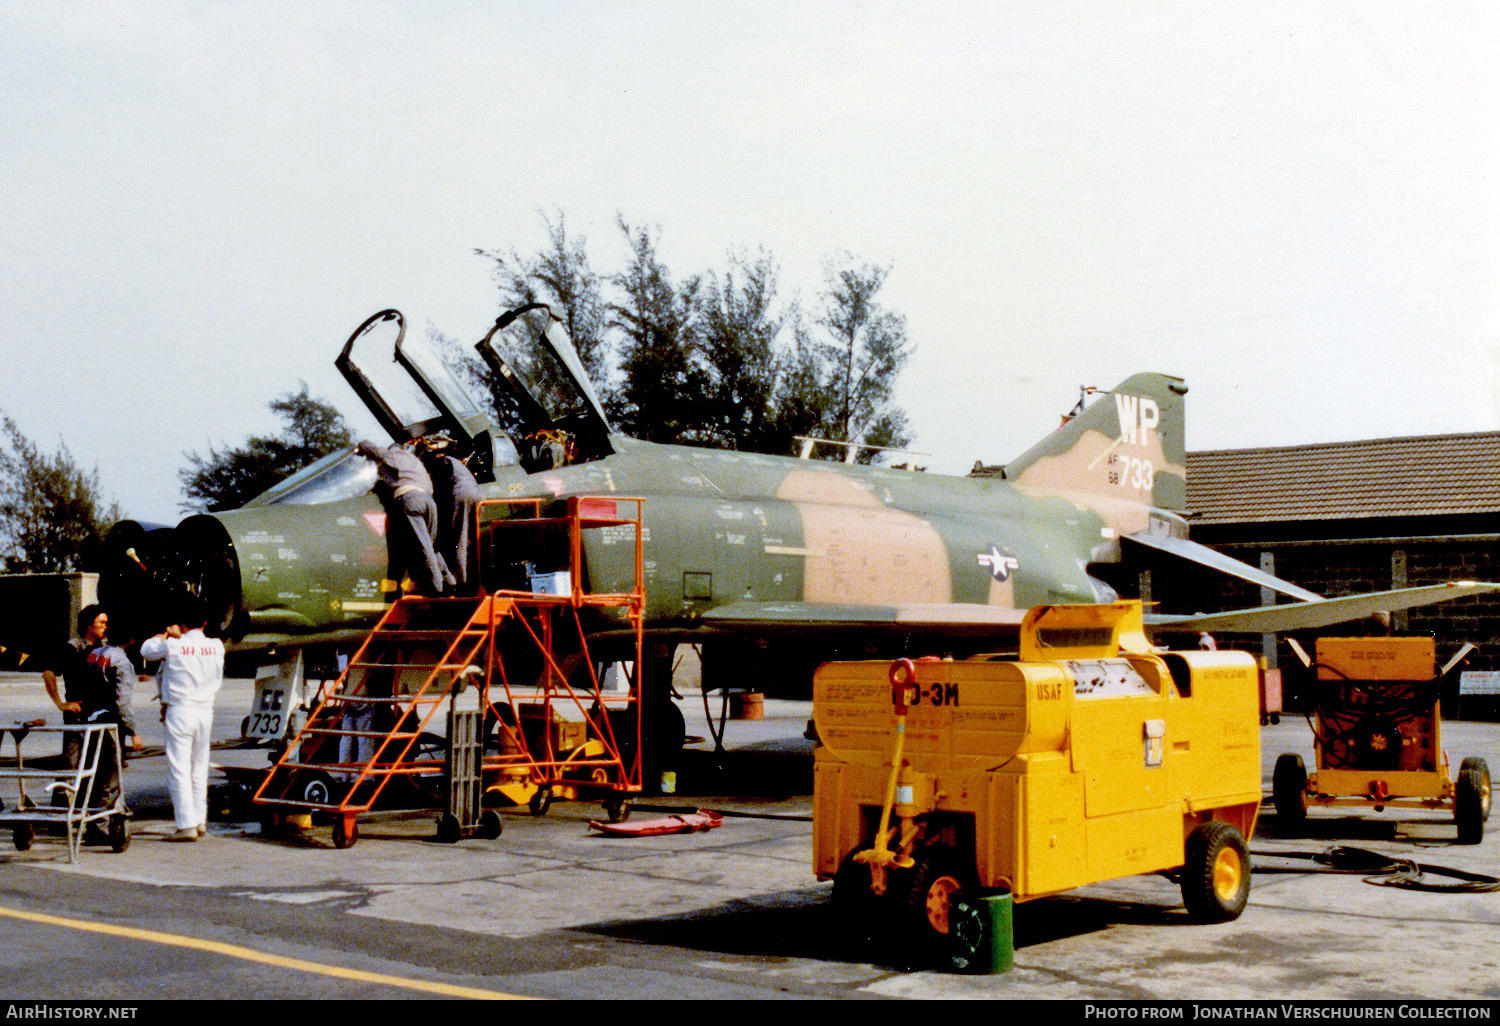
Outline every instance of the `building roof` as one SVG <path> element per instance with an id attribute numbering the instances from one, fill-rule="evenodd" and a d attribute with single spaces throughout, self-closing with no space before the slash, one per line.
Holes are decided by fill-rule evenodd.
<path id="1" fill-rule="evenodd" d="M 1195 524 L 1206 524 L 1468 514 L 1500 511 L 1500 431 L 1369 440 L 1282 447 L 1192 452 L 1187 454 L 1187 502 Z"/>

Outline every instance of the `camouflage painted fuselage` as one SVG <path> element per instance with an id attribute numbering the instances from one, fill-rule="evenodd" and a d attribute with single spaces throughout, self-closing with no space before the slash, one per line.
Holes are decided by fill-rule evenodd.
<path id="1" fill-rule="evenodd" d="M 1181 382 L 1161 375 L 1136 375 L 1006 468 L 1006 479 L 953 476 L 648 443 L 614 435 L 612 455 L 530 475 L 517 466 L 498 467 L 484 494 L 499 499 L 608 495 L 643 497 L 647 633 L 680 640 L 697 635 L 816 634 L 829 629 L 911 632 L 937 636 L 979 633 L 1017 623 L 1023 610 L 1042 603 L 1097 601 L 1103 591 L 1086 566 L 1119 559 L 1119 536 L 1148 529 L 1154 506 L 1181 506 L 1183 475 Z M 327 640 L 366 630 L 393 597 L 382 509 L 372 494 L 330 503 L 258 506 L 216 515 L 227 529 L 240 565 L 242 645 L 265 645 L 296 638 Z M 633 540 L 621 532 L 586 532 L 584 570 L 589 591 L 628 591 L 634 578 Z"/>

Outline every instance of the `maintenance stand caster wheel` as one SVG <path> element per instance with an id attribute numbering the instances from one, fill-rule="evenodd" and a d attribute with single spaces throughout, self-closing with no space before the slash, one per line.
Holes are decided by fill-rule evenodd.
<path id="1" fill-rule="evenodd" d="M 14 846 L 17 851 L 27 851 L 33 846 L 35 831 L 33 824 L 21 824 L 12 829 L 12 838 Z"/>
<path id="2" fill-rule="evenodd" d="M 438 818 L 435 840 L 449 845 L 457 842 L 462 838 L 462 832 L 457 818 L 450 814 L 444 814 Z"/>
<path id="3" fill-rule="evenodd" d="M 606 799 L 601 805 L 610 823 L 618 823 L 623 822 L 629 818 L 631 810 L 629 802 L 624 799 Z"/>
<path id="4" fill-rule="evenodd" d="M 497 811 L 492 809 L 481 812 L 476 833 L 480 838 L 488 840 L 498 839 L 503 831 L 503 821 Z"/>
<path id="5" fill-rule="evenodd" d="M 528 804 L 532 816 L 541 816 L 546 814 L 553 802 L 553 792 L 550 786 L 544 786 L 536 791 L 532 796 Z"/>
<path id="6" fill-rule="evenodd" d="M 359 836 L 357 818 L 352 816 L 336 816 L 333 825 L 332 838 L 334 846 L 339 849 L 346 849 L 352 847 L 357 841 Z"/>

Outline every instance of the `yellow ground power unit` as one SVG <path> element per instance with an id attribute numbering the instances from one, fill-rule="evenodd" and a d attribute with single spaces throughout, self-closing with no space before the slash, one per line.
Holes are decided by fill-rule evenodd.
<path id="1" fill-rule="evenodd" d="M 1442 674 L 1435 671 L 1435 641 L 1422 637 L 1319 638 L 1316 643 L 1313 729 L 1317 771 L 1309 776 L 1299 755 L 1280 754 L 1274 767 L 1272 796 L 1280 832 L 1292 832 L 1304 822 L 1309 807 L 1355 806 L 1453 811 L 1459 843 L 1481 843 L 1491 804 L 1491 781 L 1486 761 L 1475 756 L 1463 759 L 1457 778 L 1451 777 L 1447 754 L 1442 749 L 1439 703 Z"/>
<path id="2" fill-rule="evenodd" d="M 1143 634 L 1139 601 L 1033 608 L 1023 620 L 1018 657 L 825 663 L 814 677 L 814 716 L 819 744 L 815 757 L 814 870 L 819 879 L 834 879 L 834 905 L 848 927 L 863 935 L 889 936 L 911 956 L 943 960 L 958 968 L 1007 966 L 1010 948 L 1008 905 L 1112 878 L 1176 870 L 1188 910 L 1201 922 L 1238 918 L 1249 896 L 1250 869 L 1245 840 L 1253 831 L 1261 796 L 1258 670 L 1249 654 L 1225 651 L 1154 652 Z"/>

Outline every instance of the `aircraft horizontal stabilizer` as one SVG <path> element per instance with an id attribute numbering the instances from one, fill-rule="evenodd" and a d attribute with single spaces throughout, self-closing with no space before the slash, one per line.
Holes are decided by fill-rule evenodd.
<path id="1" fill-rule="evenodd" d="M 1323 601 L 1323 597 L 1200 544 L 1187 539 L 1143 533 L 1124 536 L 1128 541 L 1181 558 L 1305 602 Z"/>
<path id="2" fill-rule="evenodd" d="M 1148 614 L 1145 618 L 1148 630 L 1197 630 L 1254 633 L 1278 632 L 1317 628 L 1389 612 L 1418 607 L 1500 590 L 1500 584 L 1468 581 L 1458 581 L 1432 586 L 1400 589 L 1282 605 L 1258 607 L 1213 614 L 1178 615 Z"/>

